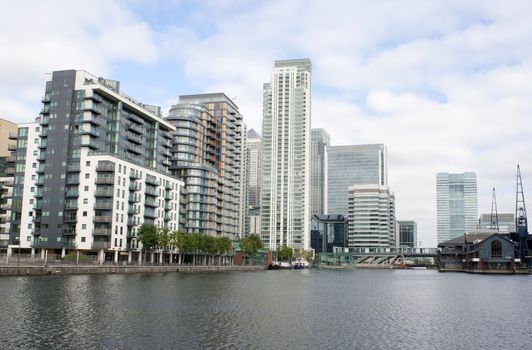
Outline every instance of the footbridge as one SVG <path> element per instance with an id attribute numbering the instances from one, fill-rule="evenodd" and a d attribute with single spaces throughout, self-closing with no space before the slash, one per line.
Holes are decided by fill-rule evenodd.
<path id="1" fill-rule="evenodd" d="M 352 248 L 347 252 L 325 253 L 321 253 L 319 259 L 320 265 L 353 265 L 381 267 L 388 267 L 408 265 L 420 260 L 427 261 L 431 261 L 434 265 L 438 252 L 437 248 Z"/>

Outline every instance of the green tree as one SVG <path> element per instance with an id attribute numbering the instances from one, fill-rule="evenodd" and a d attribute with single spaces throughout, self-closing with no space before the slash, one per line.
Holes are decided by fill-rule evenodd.
<path id="1" fill-rule="evenodd" d="M 245 237 L 240 240 L 240 248 L 243 253 L 245 257 L 251 257 L 256 255 L 259 249 L 260 249 L 264 246 L 263 245 L 262 241 L 258 235 L 253 234 L 246 237 Z"/>
<path id="2" fill-rule="evenodd" d="M 152 224 L 142 224 L 138 232 L 138 236 L 137 239 L 142 243 L 144 252 L 144 261 L 146 261 L 146 257 L 147 251 L 151 251 L 158 246 L 159 242 L 159 237 L 157 228 Z"/>
<path id="3" fill-rule="evenodd" d="M 162 250 L 169 250 L 170 248 L 170 236 L 169 231 L 167 228 L 163 228 L 159 230 L 158 235 L 158 248 Z"/>
<path id="4" fill-rule="evenodd" d="M 285 245 L 284 245 L 279 249 L 278 254 L 278 256 L 279 260 L 284 261 L 289 261 L 293 256 L 293 249 Z"/>
<path id="5" fill-rule="evenodd" d="M 313 252 L 309 250 L 299 249 L 295 249 L 294 252 L 293 256 L 297 258 L 303 258 L 310 262 L 313 260 Z"/>

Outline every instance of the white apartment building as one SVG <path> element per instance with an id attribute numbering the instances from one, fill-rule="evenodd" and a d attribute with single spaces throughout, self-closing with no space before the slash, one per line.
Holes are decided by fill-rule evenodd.
<path id="1" fill-rule="evenodd" d="M 263 119 L 262 130 L 263 134 L 262 159 L 261 214 L 261 238 L 267 247 L 274 250 L 284 245 L 294 248 L 310 249 L 310 151 L 311 129 L 311 61 L 307 59 L 277 61 L 269 83 L 263 85 Z"/>

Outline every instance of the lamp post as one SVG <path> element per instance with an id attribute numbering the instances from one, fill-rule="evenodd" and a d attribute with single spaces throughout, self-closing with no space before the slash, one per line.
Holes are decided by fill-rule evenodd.
<path id="1" fill-rule="evenodd" d="M 17 262 L 17 266 L 21 265 L 20 264 L 20 247 L 21 243 L 20 240 L 20 236 L 15 237 L 16 240 L 18 240 L 18 245 Z"/>

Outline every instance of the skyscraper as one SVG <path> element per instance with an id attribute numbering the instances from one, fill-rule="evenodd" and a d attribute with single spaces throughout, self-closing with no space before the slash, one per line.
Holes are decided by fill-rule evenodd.
<path id="1" fill-rule="evenodd" d="M 137 236 L 139 227 L 143 222 L 174 230 L 178 229 L 179 198 L 182 182 L 170 176 L 168 169 L 170 154 L 172 125 L 162 119 L 159 107 L 141 103 L 123 93 L 119 87 L 119 82 L 98 77 L 84 71 L 66 70 L 47 74 L 42 110 L 36 122 L 19 126 L 16 146 L 12 218 L 10 233 L 11 244 L 17 244 L 32 251 L 59 250 L 64 251 L 77 249 L 93 255 L 98 254 L 100 261 L 105 260 L 105 255 L 113 255 L 116 262 L 123 251 L 131 259 L 133 249 L 139 254 Z"/>
<path id="2" fill-rule="evenodd" d="M 248 215 L 246 221 L 247 229 L 247 233 L 260 235 L 260 192 L 262 177 L 262 142 L 261 137 L 254 129 L 250 129 L 247 134 L 247 147 L 248 165 L 247 169 L 248 183 Z"/>
<path id="3" fill-rule="evenodd" d="M 347 217 L 348 207 L 348 187 L 354 185 L 372 185 L 387 186 L 387 153 L 385 145 L 381 144 L 371 144 L 367 145 L 333 146 L 327 148 L 327 214 L 341 214 Z"/>
<path id="4" fill-rule="evenodd" d="M 189 233 L 202 233 L 214 236 L 227 236 L 235 241 L 243 231 L 247 206 L 245 168 L 245 136 L 246 129 L 243 119 L 235 103 L 223 93 L 204 94 L 180 96 L 179 104 L 172 106 L 167 119 L 176 129 L 173 140 L 173 155 L 170 169 L 174 175 L 184 179 L 185 185 L 181 215 L 181 222 L 185 231 Z"/>
<path id="5" fill-rule="evenodd" d="M 395 196 L 388 186 L 383 186 L 376 184 L 371 185 L 357 185 L 349 186 L 348 191 L 348 248 L 373 248 L 377 247 L 384 248 L 395 247 L 396 234 L 395 205 Z"/>
<path id="6" fill-rule="evenodd" d="M 310 245 L 309 229 L 310 187 L 311 93 L 311 63 L 309 59 L 277 61 L 269 83 L 263 85 L 263 152 L 262 156 L 263 174 L 261 190 L 261 237 L 266 246 L 273 249 L 286 244 L 291 247 L 309 249 Z"/>
<path id="7" fill-rule="evenodd" d="M 323 129 L 322 128 L 311 129 L 311 187 L 310 192 L 311 204 L 310 215 L 321 215 L 325 214 L 326 202 L 325 204 L 326 196 L 326 185 L 325 181 L 326 177 L 326 147 L 330 146 L 330 135 Z"/>
<path id="8" fill-rule="evenodd" d="M 440 243 L 462 235 L 467 231 L 471 231 L 477 228 L 478 209 L 477 206 L 477 180 L 475 172 L 466 172 L 457 174 L 443 173 L 437 173 L 437 241 Z"/>

